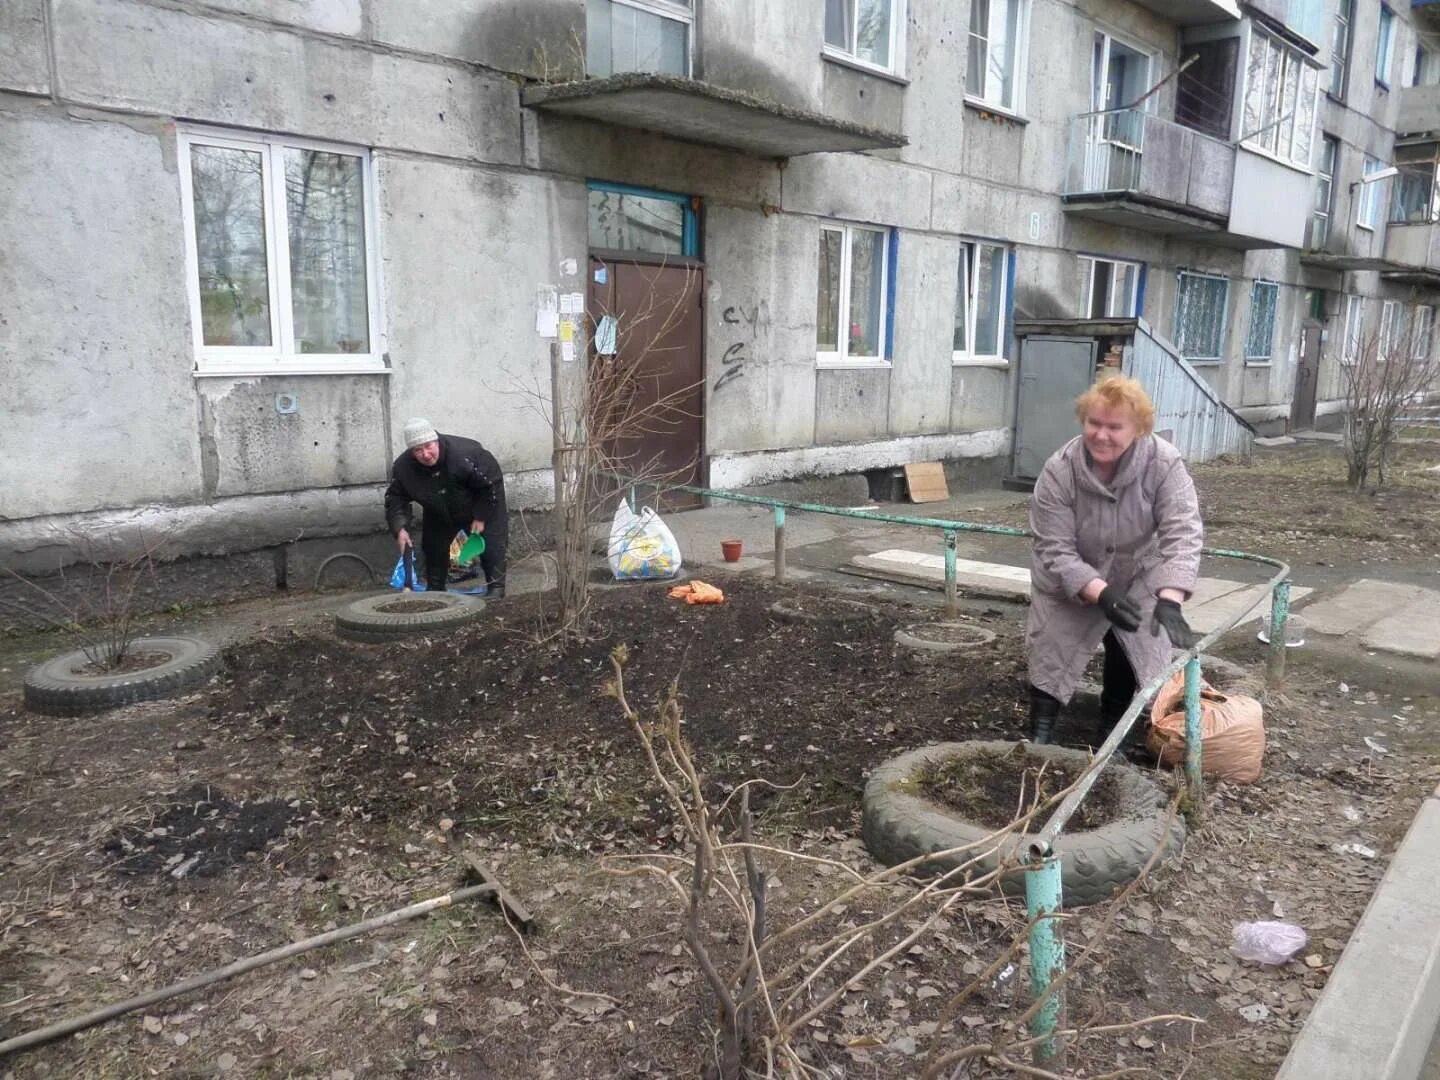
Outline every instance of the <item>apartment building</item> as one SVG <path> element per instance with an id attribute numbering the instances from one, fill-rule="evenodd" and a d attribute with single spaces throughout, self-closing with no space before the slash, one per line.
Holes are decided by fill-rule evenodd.
<path id="1" fill-rule="evenodd" d="M 3 403 L 0 551 L 29 564 L 64 555 L 73 526 L 143 523 L 170 531 L 179 550 L 220 551 L 379 527 L 378 491 L 410 414 L 486 442 L 508 469 L 514 503 L 541 506 L 552 496 L 550 408 L 574 394 L 588 357 L 655 345 L 654 392 L 684 392 L 687 417 L 645 449 L 717 488 L 941 459 L 1020 476 L 1069 429 L 1064 402 L 1109 357 L 1184 390 L 1167 429 L 1213 450 L 1240 431 L 1234 413 L 1266 432 L 1324 421 L 1336 412 L 1342 347 L 1379 320 L 1430 319 L 1440 282 L 1434 188 L 1437 64 L 1415 11 L 1378 0 L 1268 0 L 1254 7 L 1226 0 L 689 0 L 14 0 L 0 7 L 0 398 Z"/>

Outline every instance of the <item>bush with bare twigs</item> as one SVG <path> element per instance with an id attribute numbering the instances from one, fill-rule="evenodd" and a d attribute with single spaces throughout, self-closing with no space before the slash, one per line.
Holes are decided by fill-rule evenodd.
<path id="1" fill-rule="evenodd" d="M 1435 391 L 1440 375 L 1440 356 L 1432 343 L 1433 332 L 1429 323 L 1407 316 L 1399 304 L 1387 304 L 1378 330 L 1368 335 L 1347 329 L 1338 364 L 1345 408 L 1344 445 L 1348 466 L 1347 483 L 1358 492 L 1364 490 L 1373 472 L 1376 489 L 1385 485 L 1390 458 L 1400 433 L 1399 421 L 1406 411 Z"/>
<path id="2" fill-rule="evenodd" d="M 673 898 L 681 936 L 715 1001 L 718 1031 L 706 1074 L 726 1080 L 747 1076 L 820 1075 L 796 1047 L 796 1036 L 942 923 L 962 903 L 996 903 L 994 887 L 1014 863 L 981 872 L 981 859 L 1005 849 L 1005 835 L 1053 809 L 1075 786 L 1064 788 L 977 843 L 868 873 L 837 861 L 755 841 L 749 790 L 761 781 L 747 781 L 718 806 L 707 801 L 703 776 L 682 730 L 682 712 L 675 683 L 649 718 L 639 713 L 627 699 L 624 677 L 628 651 L 620 645 L 611 654 L 613 675 L 605 690 L 618 704 L 692 849 L 691 853 L 610 857 L 604 866 L 611 874 L 657 878 Z M 926 1077 L 949 1076 L 970 1061 L 1045 1076 L 1057 1074 L 1015 1062 L 1039 1042 L 1022 1033 L 1047 998 L 1035 1002 L 1011 1025 L 1012 1041 L 958 1046 L 941 1045 L 961 1007 L 1023 951 L 1031 924 L 1020 916 L 1007 948 L 944 1003 L 936 1026 L 937 1042 L 923 1071 Z M 768 876 L 761 859 L 822 863 L 843 874 L 846 884 L 809 913 L 778 927 L 767 907 Z M 1113 901 L 1079 961 L 1093 952 L 1160 855 L 1158 848 L 1138 878 Z M 1189 1017 L 1165 1015 L 1130 1023 L 1063 1030 L 1060 1036 L 1074 1038 L 1169 1022 L 1200 1022 Z M 959 856 L 961 864 L 925 882 L 911 875 L 936 856 Z M 858 925 L 841 918 L 861 897 L 879 908 L 876 916 Z M 740 941 L 739 957 L 721 956 L 716 940 Z M 1062 975 L 1049 992 L 1059 993 L 1067 977 Z"/>

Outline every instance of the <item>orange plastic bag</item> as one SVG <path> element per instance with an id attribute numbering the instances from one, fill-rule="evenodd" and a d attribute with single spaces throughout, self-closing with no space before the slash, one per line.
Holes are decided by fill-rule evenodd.
<path id="1" fill-rule="evenodd" d="M 1252 784 L 1260 778 L 1265 744 L 1262 707 L 1258 700 L 1244 695 L 1224 695 L 1201 681 L 1201 704 L 1202 774 L 1238 784 Z M 1184 697 L 1184 670 L 1174 675 L 1161 690 L 1152 706 L 1147 741 L 1148 749 L 1168 767 L 1183 764 L 1186 749 Z"/>
<path id="2" fill-rule="evenodd" d="M 723 592 L 719 589 L 702 581 L 694 580 L 684 585 L 673 587 L 668 593 L 668 597 L 676 599 L 683 599 L 689 604 L 716 604 L 723 603 L 725 599 Z"/>

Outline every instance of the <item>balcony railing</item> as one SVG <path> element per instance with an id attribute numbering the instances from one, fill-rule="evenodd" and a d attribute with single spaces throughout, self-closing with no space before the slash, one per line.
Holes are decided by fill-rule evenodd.
<path id="1" fill-rule="evenodd" d="M 1088 196 L 1129 197 L 1222 222 L 1229 210 L 1235 150 L 1224 142 L 1139 109 L 1121 109 L 1081 114 L 1071 118 L 1064 194 L 1072 199 Z"/>

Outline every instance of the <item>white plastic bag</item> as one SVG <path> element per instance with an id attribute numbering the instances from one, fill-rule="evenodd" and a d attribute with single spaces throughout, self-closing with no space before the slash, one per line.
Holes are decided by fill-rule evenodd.
<path id="1" fill-rule="evenodd" d="M 641 580 L 674 578 L 680 571 L 682 562 L 680 549 L 674 535 L 653 510 L 647 507 L 638 515 L 632 512 L 627 502 L 622 498 L 613 517 L 607 553 L 610 568 L 617 580 Z"/>
<path id="2" fill-rule="evenodd" d="M 1306 946 L 1308 938 L 1303 928 L 1289 923 L 1274 921 L 1242 922 L 1233 928 L 1231 950 L 1242 959 L 1269 965 L 1275 965 L 1285 963 Z"/>

